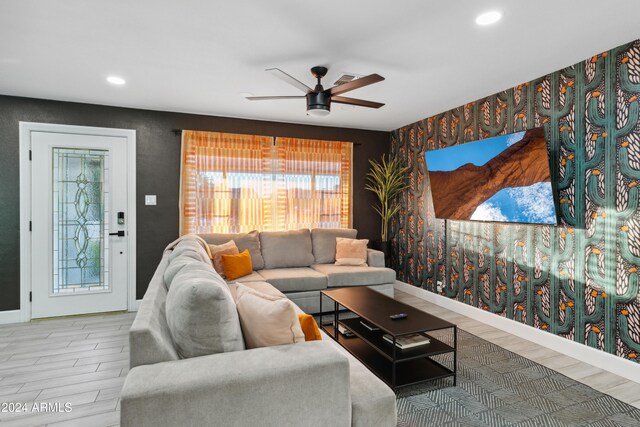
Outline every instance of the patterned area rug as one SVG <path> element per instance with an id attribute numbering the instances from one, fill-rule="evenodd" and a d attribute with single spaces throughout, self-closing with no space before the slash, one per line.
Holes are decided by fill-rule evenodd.
<path id="1" fill-rule="evenodd" d="M 436 426 L 440 427 L 467 426 L 511 426 L 526 427 L 603 426 L 621 426 L 640 427 L 640 409 L 631 406 L 525 358 L 459 329 L 458 334 L 458 372 L 457 387 L 452 387 L 453 379 L 449 378 L 401 389 L 397 392 L 398 426 Z M 450 367 L 453 360 L 450 355 L 438 360 Z"/>

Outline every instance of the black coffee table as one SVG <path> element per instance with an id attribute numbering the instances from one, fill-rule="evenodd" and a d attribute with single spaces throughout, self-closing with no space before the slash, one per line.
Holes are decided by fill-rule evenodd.
<path id="1" fill-rule="evenodd" d="M 365 365 L 382 380 L 394 389 L 436 379 L 453 376 L 453 386 L 456 386 L 457 344 L 457 326 L 453 324 L 403 303 L 366 287 L 347 287 L 320 291 L 320 320 L 323 330 Z M 398 337 L 416 333 L 423 334 L 431 340 L 429 344 L 402 350 L 394 344 Z M 323 295 L 334 301 L 333 323 L 323 324 L 322 299 Z M 429 332 L 451 328 L 453 347 L 427 334 Z M 448 367 L 432 359 L 433 356 L 453 352 L 453 366 Z M 358 316 L 346 319 L 339 319 L 340 306 Z M 339 324 L 353 333 L 353 337 L 347 337 L 338 331 Z M 388 317 L 397 313 L 407 313 L 407 319 L 393 320 Z M 371 331 L 360 322 L 364 320 L 368 324 L 376 326 L 380 329 Z M 385 333 L 393 337 L 393 345 L 382 338 Z"/>

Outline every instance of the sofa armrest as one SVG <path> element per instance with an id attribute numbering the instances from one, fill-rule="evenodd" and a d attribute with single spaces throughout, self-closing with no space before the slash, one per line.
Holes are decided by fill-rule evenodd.
<path id="1" fill-rule="evenodd" d="M 122 427 L 198 426 L 214 425 L 227 426 L 351 426 L 351 407 L 348 359 L 327 342 L 314 341 L 302 343 L 218 354 L 136 367 L 128 373 L 121 395 L 121 423 Z"/>
<path id="2" fill-rule="evenodd" d="M 384 253 L 381 251 L 370 249 L 368 249 L 367 264 L 371 267 L 385 267 L 385 260 Z"/>

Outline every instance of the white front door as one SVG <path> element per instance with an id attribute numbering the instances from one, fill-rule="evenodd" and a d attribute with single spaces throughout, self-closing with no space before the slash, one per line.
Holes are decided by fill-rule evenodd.
<path id="1" fill-rule="evenodd" d="M 74 133 L 33 131 L 30 138 L 32 155 L 31 170 L 31 288 L 32 294 L 31 317 L 37 318 L 113 311 L 126 310 L 128 298 L 128 197 L 127 138 Z"/>

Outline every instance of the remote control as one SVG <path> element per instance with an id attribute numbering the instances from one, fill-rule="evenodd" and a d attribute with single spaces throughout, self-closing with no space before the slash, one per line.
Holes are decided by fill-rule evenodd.
<path id="1" fill-rule="evenodd" d="M 407 318 L 408 315 L 405 313 L 397 313 L 399 314 L 395 314 L 388 316 L 393 320 L 395 320 Z"/>

